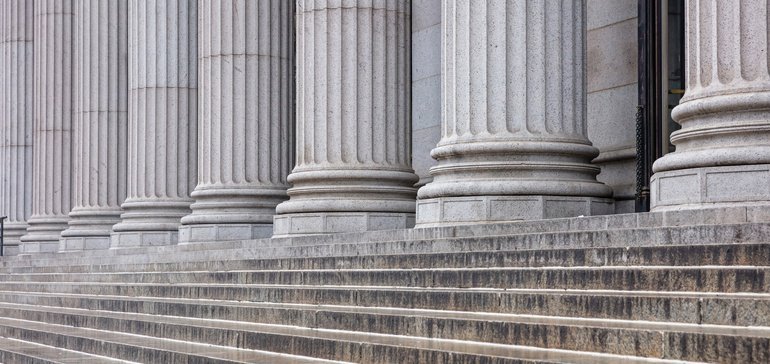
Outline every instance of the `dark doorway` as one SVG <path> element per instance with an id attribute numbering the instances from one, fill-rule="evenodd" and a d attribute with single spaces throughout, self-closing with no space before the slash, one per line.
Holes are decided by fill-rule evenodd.
<path id="1" fill-rule="evenodd" d="M 685 0 L 639 0 L 638 5 L 639 14 L 638 21 L 638 103 L 636 119 L 636 146 L 637 150 L 636 171 L 636 212 L 650 211 L 650 180 L 654 161 L 666 154 L 674 151 L 675 147 L 670 144 L 670 135 L 680 127 L 671 119 L 671 111 L 679 102 L 684 92 L 685 81 L 684 76 L 684 22 Z"/>

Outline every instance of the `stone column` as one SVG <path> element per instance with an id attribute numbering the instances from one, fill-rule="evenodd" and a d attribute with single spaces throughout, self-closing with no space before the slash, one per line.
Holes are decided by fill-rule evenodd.
<path id="1" fill-rule="evenodd" d="M 63 232 L 59 251 L 109 248 L 112 226 L 118 222 L 121 212 L 120 205 L 126 197 L 126 169 L 128 68 L 127 59 L 128 40 L 127 17 L 127 0 L 75 0 L 75 64 L 76 70 L 74 118 L 74 206 L 70 214 L 69 228 Z"/>
<path id="2" fill-rule="evenodd" d="M 34 0 L 34 87 L 33 178 L 33 207 L 26 235 L 22 236 L 22 252 L 29 253 L 58 251 L 61 232 L 66 229 L 72 201 L 72 161 L 73 53 L 73 0 Z"/>
<path id="3" fill-rule="evenodd" d="M 33 2 L 26 0 L 1 0 L 0 5 L 0 183 L 3 187 L 0 191 L 0 215 L 7 216 L 4 233 L 5 255 L 16 255 L 19 251 L 20 237 L 25 233 L 28 219 L 32 210 L 32 178 L 33 98 Z"/>
<path id="4" fill-rule="evenodd" d="M 612 207 L 611 189 L 595 180 L 600 169 L 589 163 L 598 153 L 587 138 L 585 100 L 585 4 L 583 0 L 510 1 L 506 0 L 473 1 L 467 0 L 444 0 L 442 8 L 443 73 L 442 138 L 431 154 L 439 163 L 430 170 L 434 180 L 418 191 L 417 225 L 421 227 L 467 223 L 538 219 L 609 213 Z"/>
<path id="5" fill-rule="evenodd" d="M 128 168 L 127 198 L 122 206 L 121 222 L 113 226 L 112 247 L 173 244 L 177 242 L 180 219 L 190 213 L 190 192 L 194 189 L 197 176 L 196 160 L 197 146 L 197 2 L 193 0 L 130 0 L 128 5 L 129 21 L 129 85 Z"/>
<path id="6" fill-rule="evenodd" d="M 767 205 L 770 201 L 770 63 L 768 59 L 768 3 L 756 1 L 703 1 L 687 0 L 686 5 L 686 91 L 679 106 L 673 110 L 673 118 L 683 127 L 670 137 L 677 150 L 656 161 L 653 167 L 655 173 L 651 179 L 652 209 L 658 211 L 672 209 L 759 204 Z"/>
<path id="7" fill-rule="evenodd" d="M 401 228 L 413 225 L 415 189 L 411 186 L 418 180 L 410 165 L 410 0 L 380 1 L 353 1 L 319 2 L 308 0 L 297 0 L 297 164 L 288 180 L 294 185 L 287 191 L 291 199 L 277 206 L 274 229 L 276 235 L 326 233 Z"/>
<path id="8" fill-rule="evenodd" d="M 198 156 L 198 184 L 192 196 L 195 200 L 191 214 L 182 219 L 183 226 L 180 230 L 180 242 L 261 238 L 272 236 L 272 223 L 276 205 L 286 199 L 287 178 L 294 161 L 293 145 L 294 113 L 294 31 L 293 27 L 294 3 L 286 0 L 221 0 L 200 2 L 199 42 L 200 106 Z"/>

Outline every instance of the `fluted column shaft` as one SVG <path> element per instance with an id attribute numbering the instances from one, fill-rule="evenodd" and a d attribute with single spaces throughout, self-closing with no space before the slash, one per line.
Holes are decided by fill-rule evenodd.
<path id="1" fill-rule="evenodd" d="M 72 203 L 72 150 L 73 64 L 73 0 L 34 0 L 34 95 L 33 170 L 32 213 L 26 235 L 21 238 L 23 252 L 28 253 L 58 250 L 60 234 L 67 226 L 68 217 Z"/>
<path id="2" fill-rule="evenodd" d="M 59 251 L 109 248 L 112 226 L 118 222 L 121 211 L 120 206 L 126 195 L 126 166 L 128 87 L 128 15 L 127 0 L 75 0 L 75 65 L 76 69 L 74 119 L 74 206 L 70 214 L 69 228 L 63 232 Z"/>
<path id="3" fill-rule="evenodd" d="M 671 141 L 676 147 L 676 151 L 656 161 L 651 186 L 653 210 L 694 207 L 745 204 L 767 204 L 770 200 L 770 64 L 768 58 L 768 3 L 756 1 L 709 1 L 687 0 L 686 5 L 686 72 L 686 93 L 671 115 L 683 127 L 671 135 Z"/>
<path id="4" fill-rule="evenodd" d="M 430 170 L 435 180 L 419 190 L 417 224 L 421 226 L 474 222 L 548 218 L 609 212 L 610 189 L 595 179 L 600 170 L 589 163 L 599 152 L 587 139 L 585 101 L 585 4 L 583 0 L 493 0 L 487 1 L 445 0 L 442 7 L 443 77 L 442 138 L 431 154 L 439 163 Z"/>
<path id="5" fill-rule="evenodd" d="M 323 2 L 297 0 L 297 164 L 288 180 L 294 185 L 288 191 L 291 200 L 278 205 L 274 228 L 276 235 L 405 228 L 413 223 L 415 189 L 411 186 L 418 180 L 410 165 L 410 4 L 408 0 L 355 1 L 351 0 Z"/>
<path id="6" fill-rule="evenodd" d="M 182 219 L 183 226 L 180 230 L 180 241 L 209 241 L 268 237 L 272 235 L 272 222 L 276 205 L 286 199 L 287 178 L 294 161 L 293 143 L 294 115 L 294 28 L 294 3 L 284 0 L 222 0 L 200 2 L 199 33 L 199 102 L 198 184 L 192 195 L 195 200 L 191 214 Z"/>
<path id="7" fill-rule="evenodd" d="M 180 218 L 190 213 L 191 196 L 197 176 L 196 160 L 197 148 L 197 2 L 193 0 L 129 0 L 129 70 L 128 182 L 126 199 L 122 206 L 121 222 L 114 226 L 112 247 L 144 245 L 173 244 L 177 242 Z"/>
<path id="8" fill-rule="evenodd" d="M 32 162 L 33 114 L 33 37 L 34 33 L 33 22 L 34 14 L 32 1 L 24 0 L 0 0 L 0 183 L 3 187 L 0 191 L 0 215 L 8 217 L 4 226 L 4 255 L 16 255 L 19 251 L 20 237 L 26 232 L 27 222 L 32 210 Z"/>

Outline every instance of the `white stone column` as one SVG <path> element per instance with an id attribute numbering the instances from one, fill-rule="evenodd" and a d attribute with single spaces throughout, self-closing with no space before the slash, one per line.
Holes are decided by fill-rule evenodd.
<path id="1" fill-rule="evenodd" d="M 128 184 L 127 197 L 122 206 L 121 222 L 113 226 L 112 247 L 173 244 L 177 242 L 180 219 L 190 213 L 191 195 L 197 177 L 196 159 L 197 146 L 197 2 L 193 0 L 129 0 L 129 75 Z"/>
<path id="2" fill-rule="evenodd" d="M 195 200 L 191 214 L 182 219 L 180 242 L 244 239 L 271 237 L 275 206 L 287 199 L 287 177 L 294 163 L 293 141 L 294 117 L 294 3 L 286 0 L 220 0 L 199 2 L 199 69 L 200 79 L 199 90 L 200 110 L 198 130 L 198 184 L 192 196 Z"/>
<path id="3" fill-rule="evenodd" d="M 75 76 L 74 137 L 74 206 L 70 214 L 69 228 L 63 232 L 59 251 L 109 249 L 112 226 L 118 222 L 121 212 L 120 205 L 126 197 L 126 171 L 128 67 L 127 51 L 128 47 L 127 10 L 127 0 L 75 0 Z"/>
<path id="4" fill-rule="evenodd" d="M 611 189 L 595 180 L 600 170 L 589 162 L 599 153 L 587 139 L 585 102 L 585 4 L 583 0 L 552 0 L 530 1 L 491 0 L 487 1 L 445 0 L 442 7 L 443 77 L 442 138 L 431 154 L 439 163 L 430 170 L 435 180 L 418 191 L 417 225 L 422 227 L 461 223 L 523 220 L 611 213 Z"/>
<path id="5" fill-rule="evenodd" d="M 297 0 L 297 164 L 288 180 L 294 185 L 287 191 L 291 199 L 279 205 L 274 222 L 275 235 L 324 233 L 402 228 L 413 225 L 415 189 L 411 186 L 418 180 L 410 165 L 410 98 L 410 0 L 381 1 L 357 1 L 349 0 L 324 2 Z"/>
<path id="6" fill-rule="evenodd" d="M 72 201 L 72 152 L 73 62 L 73 0 L 34 0 L 34 91 L 33 176 L 33 207 L 26 235 L 22 236 L 22 252 L 29 253 L 58 251 L 60 234 L 66 228 Z"/>
<path id="7" fill-rule="evenodd" d="M 651 179 L 652 209 L 658 211 L 670 209 L 759 204 L 767 205 L 770 201 L 770 71 L 768 57 L 769 38 L 768 33 L 768 3 L 756 1 L 703 1 L 687 0 L 686 5 L 686 91 L 679 106 L 673 110 L 673 118 L 683 127 L 670 137 L 677 150 L 656 161 L 653 167 L 655 173 Z"/>
<path id="8" fill-rule="evenodd" d="M 4 226 L 4 255 L 16 255 L 19 251 L 20 237 L 26 232 L 27 222 L 32 210 L 32 176 L 33 100 L 33 16 L 33 2 L 26 0 L 0 0 L 0 183 L 3 187 L 0 191 L 0 215 L 8 217 Z"/>

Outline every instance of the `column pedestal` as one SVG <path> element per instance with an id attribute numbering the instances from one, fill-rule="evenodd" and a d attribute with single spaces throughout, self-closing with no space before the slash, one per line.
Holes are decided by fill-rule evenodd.
<path id="1" fill-rule="evenodd" d="M 110 236 L 113 225 L 120 221 L 121 205 L 126 196 L 126 185 L 128 82 L 127 50 L 128 46 L 127 2 L 104 0 L 75 0 L 75 55 L 77 72 L 75 113 L 74 118 L 74 146 L 75 156 L 74 197 L 75 205 L 69 215 L 69 228 L 62 233 L 59 251 L 106 249 L 110 248 Z"/>
<path id="2" fill-rule="evenodd" d="M 33 116 L 33 32 L 33 2 L 26 0 L 7 0 L 0 3 L 0 184 L 3 188 L 0 192 L 0 215 L 8 217 L 4 226 L 4 255 L 9 256 L 18 254 L 20 250 L 20 237 L 26 233 L 28 219 L 32 210 L 32 174 L 33 162 L 32 145 L 34 121 Z"/>
<path id="3" fill-rule="evenodd" d="M 411 169 L 410 80 L 410 0 L 379 2 L 318 2 L 310 0 L 298 0 L 297 8 L 297 164 L 288 180 L 294 186 L 288 190 L 289 200 L 278 205 L 274 222 L 274 236 L 330 233 L 407 228 L 413 226 L 415 189 L 413 185 L 418 179 Z"/>
<path id="4" fill-rule="evenodd" d="M 419 190 L 417 208 L 417 226 L 421 227 L 553 218 L 612 213 L 611 188 L 595 180 L 600 169 L 590 163 L 599 154 L 587 138 L 584 82 L 585 36 L 585 3 L 580 0 L 546 0 L 534 2 L 498 0 L 473 2 L 446 0 L 442 6 L 443 76 L 442 138 L 431 154 L 439 163 L 430 170 L 434 180 Z"/>
<path id="5" fill-rule="evenodd" d="M 671 141 L 676 147 L 676 151 L 656 161 L 653 167 L 655 173 L 651 180 L 651 206 L 653 211 L 725 206 L 770 205 L 770 80 L 767 53 L 770 42 L 768 36 L 768 4 L 757 2 L 712 2 L 688 0 L 686 4 L 686 91 L 679 105 L 673 110 L 672 117 L 683 127 L 671 135 Z"/>
<path id="6" fill-rule="evenodd" d="M 180 243 L 263 238 L 272 236 L 275 206 L 287 199 L 288 177 L 294 158 L 293 148 L 294 110 L 294 51 L 293 47 L 294 5 L 292 1 L 280 0 L 220 0 L 201 2 L 199 67 L 201 78 L 199 88 L 200 103 L 198 159 L 198 184 L 191 195 L 195 200 L 191 214 L 183 218 L 179 233 Z"/>
<path id="7" fill-rule="evenodd" d="M 33 149 L 33 208 L 26 235 L 21 237 L 23 253 L 54 252 L 59 249 L 60 233 L 67 228 L 72 201 L 72 118 L 73 94 L 73 0 L 34 0 L 34 7 L 34 117 L 35 121 Z"/>
<path id="8" fill-rule="evenodd" d="M 128 170 L 127 197 L 121 206 L 123 211 L 120 222 L 113 227 L 111 242 L 113 248 L 140 246 L 177 244 L 180 219 L 190 213 L 190 205 L 193 201 L 190 195 L 197 177 L 197 73 L 197 0 L 130 0 L 128 4 L 129 24 L 129 63 L 135 65 L 129 69 L 129 83 Z"/>

